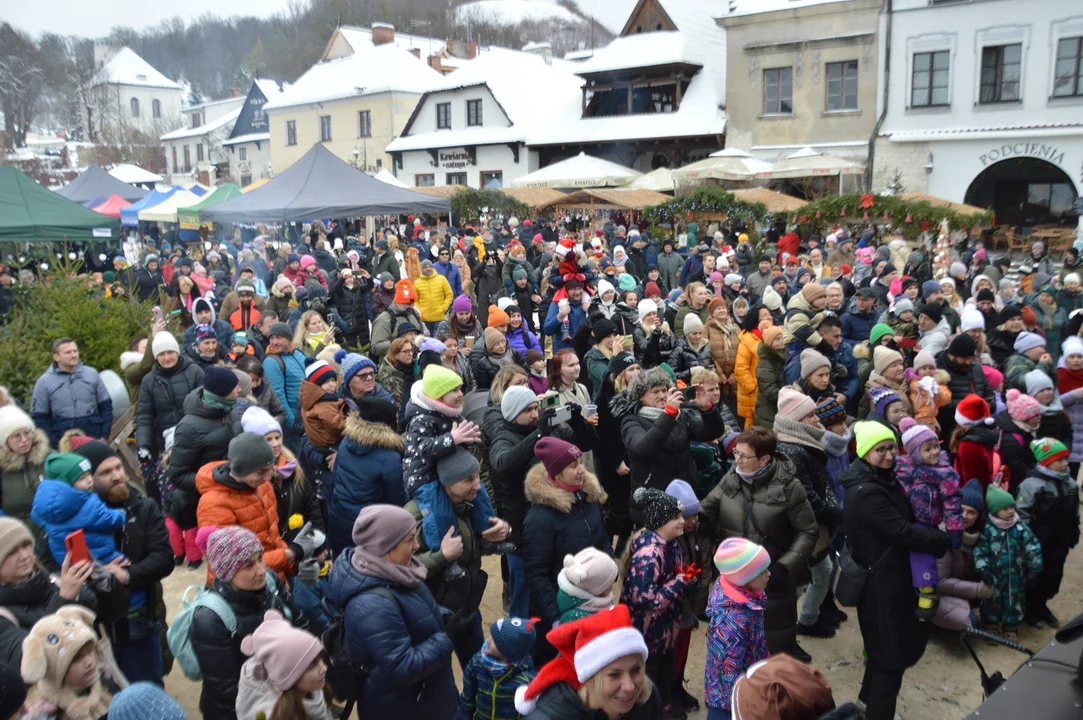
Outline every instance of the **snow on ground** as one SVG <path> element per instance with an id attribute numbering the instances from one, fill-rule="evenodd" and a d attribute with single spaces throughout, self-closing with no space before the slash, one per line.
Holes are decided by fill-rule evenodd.
<path id="1" fill-rule="evenodd" d="M 574 13 L 550 0 L 477 0 L 460 6 L 456 10 L 456 19 L 457 23 L 474 22 L 487 22 L 497 26 L 510 27 L 519 25 L 526 22 L 558 22 L 580 24 L 584 20 Z"/>

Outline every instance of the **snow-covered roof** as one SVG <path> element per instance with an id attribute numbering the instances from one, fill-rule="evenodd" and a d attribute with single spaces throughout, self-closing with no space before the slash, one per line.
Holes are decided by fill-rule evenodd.
<path id="1" fill-rule="evenodd" d="M 407 50 L 418 48 L 424 50 L 423 55 L 427 55 L 431 46 L 433 54 L 439 52 L 446 44 L 444 40 L 414 34 L 402 33 L 396 30 L 392 45 Z M 373 42 L 371 29 L 347 25 L 337 27 L 337 32 L 343 37 L 356 53 L 372 48 L 377 47 Z"/>
<path id="2" fill-rule="evenodd" d="M 458 24 L 464 24 L 469 21 L 483 22 L 502 27 L 515 27 L 527 22 L 556 22 L 576 24 L 584 24 L 584 19 L 553 0 L 475 0 L 456 7 L 455 19 Z"/>
<path id="3" fill-rule="evenodd" d="M 716 12 L 717 17 L 723 18 L 745 16 L 766 13 L 799 9 L 811 6 L 841 2 L 846 0 L 729 0 L 728 7 Z"/>
<path id="4" fill-rule="evenodd" d="M 189 105 L 184 108 L 184 112 L 188 112 L 233 103 L 243 104 L 246 97 L 242 95 L 240 96 L 235 96 L 214 100 L 205 101 L 197 105 Z"/>
<path id="5" fill-rule="evenodd" d="M 592 18 L 612 35 L 619 35 L 636 5 L 638 0 L 572 0 L 573 4 L 585 15 Z"/>
<path id="6" fill-rule="evenodd" d="M 251 133 L 231 138 L 223 142 L 223 146 L 229 146 L 242 144 L 252 142 L 269 141 L 270 137 L 270 132 L 264 132 L 262 133 Z"/>
<path id="7" fill-rule="evenodd" d="M 259 88 L 266 98 L 269 100 L 277 96 L 289 88 L 289 84 L 280 83 L 277 81 L 269 79 L 255 79 L 254 82 Z"/>
<path id="8" fill-rule="evenodd" d="M 123 47 L 98 71 L 93 85 L 112 84 L 152 87 L 181 90 L 181 86 L 161 73 L 128 47 Z"/>
<path id="9" fill-rule="evenodd" d="M 576 66 L 576 72 L 580 75 L 626 69 L 681 63 L 701 65 L 697 58 L 692 58 L 686 50 L 685 38 L 679 31 L 643 33 L 615 38 L 608 46 L 594 51 L 594 56 Z"/>
<path id="10" fill-rule="evenodd" d="M 315 64 L 285 91 L 269 99 L 263 109 L 270 111 L 294 106 L 349 98 L 389 91 L 423 93 L 443 81 L 443 76 L 405 49 L 393 43 L 356 50 L 354 54 Z"/>
<path id="11" fill-rule="evenodd" d="M 163 178 L 161 175 L 148 171 L 138 166 L 131 164 L 119 164 L 108 171 L 111 176 L 123 182 L 131 184 L 142 184 L 162 182 Z"/>
<path id="12" fill-rule="evenodd" d="M 243 108 L 239 107 L 212 121 L 194 128 L 184 127 L 161 136 L 159 140 L 166 141 L 178 140 L 193 137 L 197 137 L 205 135 L 235 122 Z"/>

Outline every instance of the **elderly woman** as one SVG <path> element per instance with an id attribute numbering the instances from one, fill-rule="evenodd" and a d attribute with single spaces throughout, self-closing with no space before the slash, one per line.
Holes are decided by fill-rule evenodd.
<path id="1" fill-rule="evenodd" d="M 345 550 L 332 569 L 330 600 L 344 609 L 347 647 L 355 667 L 370 667 L 358 707 L 360 717 L 386 717 L 450 719 L 460 716 L 459 700 L 450 662 L 455 639 L 469 630 L 468 618 L 451 620 L 445 627 L 440 609 L 425 583 L 426 568 L 414 554 L 419 547 L 415 533 L 415 520 L 407 510 L 392 505 L 376 504 L 362 508 L 354 523 L 352 533 L 353 548 Z"/>
<path id="2" fill-rule="evenodd" d="M 742 537 L 765 547 L 771 558 L 771 579 L 766 588 L 767 598 L 764 614 L 764 625 L 768 646 L 772 654 L 786 652 L 805 662 L 812 660 L 796 643 L 798 617 L 796 588 L 808 580 L 807 565 L 817 543 L 818 525 L 801 480 L 792 461 L 778 451 L 776 435 L 771 431 L 755 425 L 738 435 L 734 452 L 734 465 L 701 503 L 702 514 L 719 522 L 723 537 Z"/>
<path id="3" fill-rule="evenodd" d="M 890 428 L 876 422 L 859 422 L 854 426 L 857 458 L 840 480 L 845 490 L 843 522 L 854 561 L 863 567 L 876 569 L 867 575 L 863 594 L 857 608 L 867 661 L 859 697 L 870 720 L 891 720 L 895 715 L 896 702 L 905 670 L 921 660 L 928 640 L 929 625 L 916 616 L 918 596 L 913 590 L 910 562 L 910 551 L 943 556 L 950 547 L 948 534 L 941 530 L 914 523 L 910 503 L 895 476 L 896 439 Z"/>
<path id="4" fill-rule="evenodd" d="M 28 522 L 35 492 L 43 476 L 45 459 L 51 450 L 49 438 L 44 431 L 37 428 L 31 418 L 16 405 L 0 406 L 0 510 L 6 515 Z"/>

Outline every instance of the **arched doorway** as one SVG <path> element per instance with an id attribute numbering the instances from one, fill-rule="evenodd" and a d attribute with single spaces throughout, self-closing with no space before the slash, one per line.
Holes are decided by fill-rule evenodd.
<path id="1" fill-rule="evenodd" d="M 1044 224 L 1075 225 L 1079 216 L 1072 208 L 1079 193 L 1070 177 L 1056 165 L 1037 158 L 1019 157 L 999 161 L 985 169 L 972 181 L 965 195 L 965 202 L 976 206 L 993 208 L 997 224 L 1027 227 Z"/>

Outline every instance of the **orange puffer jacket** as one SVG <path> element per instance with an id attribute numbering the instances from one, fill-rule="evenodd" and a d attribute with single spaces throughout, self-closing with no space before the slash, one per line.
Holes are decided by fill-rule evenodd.
<path id="1" fill-rule="evenodd" d="M 211 526 L 216 527 L 241 526 L 253 532 L 259 539 L 264 549 L 264 560 L 268 568 L 275 570 L 284 580 L 287 574 L 294 574 L 294 568 L 287 558 L 287 545 L 280 535 L 276 496 L 271 482 L 266 482 L 254 489 L 237 482 L 228 473 L 227 461 L 215 461 L 202 466 L 196 474 L 196 486 L 200 496 L 197 512 L 197 527 Z M 208 565 L 208 584 L 213 576 Z"/>

